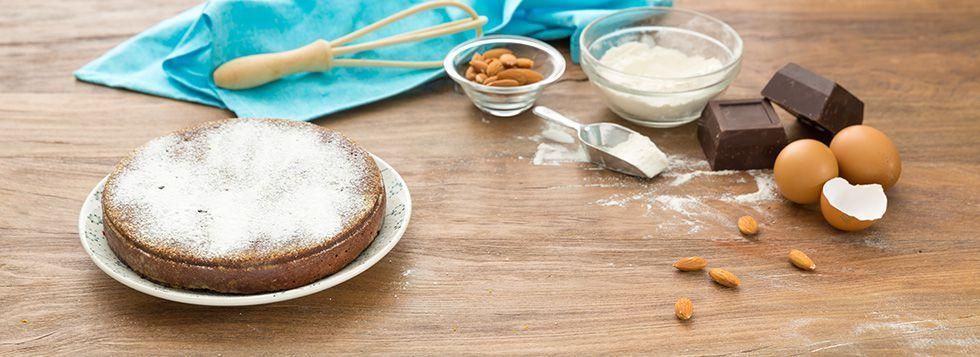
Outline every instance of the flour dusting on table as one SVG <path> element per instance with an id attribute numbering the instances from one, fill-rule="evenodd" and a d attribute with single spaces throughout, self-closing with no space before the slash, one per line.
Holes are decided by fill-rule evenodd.
<path id="1" fill-rule="evenodd" d="M 532 162 L 535 165 L 558 165 L 565 162 L 588 162 L 588 155 L 583 146 L 571 147 L 565 145 L 553 143 L 543 143 L 539 144 Z"/>
<path id="2" fill-rule="evenodd" d="M 596 205 L 610 207 L 626 207 L 632 205 L 641 205 L 648 216 L 662 216 L 661 211 L 671 213 L 680 219 L 670 220 L 664 219 L 660 224 L 660 228 L 673 228 L 682 227 L 693 233 L 704 229 L 706 225 L 731 225 L 731 212 L 725 207 L 750 207 L 765 216 L 766 212 L 761 206 L 774 200 L 778 197 L 771 171 L 765 170 L 731 171 L 711 171 L 705 160 L 676 155 L 669 157 L 669 168 L 661 175 L 669 181 L 655 181 L 638 187 L 640 192 L 616 193 L 592 203 Z M 710 177 L 728 177 L 734 186 L 744 186 L 750 182 L 744 179 L 747 175 L 756 188 L 750 192 L 745 193 L 719 192 L 691 192 L 689 185 L 693 182 Z"/>
<path id="3" fill-rule="evenodd" d="M 737 171 L 733 170 L 713 171 L 704 159 L 677 155 L 667 156 L 667 167 L 655 180 L 638 180 L 622 176 L 583 177 L 587 181 L 601 181 L 557 186 L 548 189 L 592 187 L 599 189 L 608 188 L 622 191 L 594 201 L 591 204 L 606 207 L 625 207 L 636 205 L 643 207 L 647 216 L 663 216 L 662 211 L 674 215 L 679 219 L 662 219 L 659 228 L 683 228 L 690 232 L 700 231 L 707 225 L 731 225 L 733 208 L 743 207 L 752 209 L 762 216 L 769 215 L 763 205 L 776 200 L 778 196 L 771 170 L 757 170 Z M 545 122 L 540 133 L 530 136 L 519 136 L 515 138 L 539 143 L 531 163 L 535 165 L 559 165 L 563 163 L 588 162 L 587 152 L 563 127 Z M 710 179 L 730 181 L 715 186 L 723 190 L 698 189 L 692 192 L 692 183 Z M 753 187 L 746 192 L 743 187 Z M 739 190 L 733 192 L 725 189 Z"/>
<path id="4" fill-rule="evenodd" d="M 539 134 L 525 137 L 523 136 L 517 136 L 518 139 L 529 140 L 538 143 L 537 149 L 531 163 L 535 165 L 557 166 L 563 163 L 578 163 L 589 162 L 588 154 L 584 146 L 578 143 L 576 138 L 572 135 L 563 127 L 549 123 L 546 123 L 542 130 Z"/>

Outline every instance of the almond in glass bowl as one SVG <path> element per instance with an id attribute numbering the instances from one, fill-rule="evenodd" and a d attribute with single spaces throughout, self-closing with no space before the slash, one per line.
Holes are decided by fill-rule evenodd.
<path id="1" fill-rule="evenodd" d="M 444 61 L 444 66 L 447 73 L 463 90 L 477 108 L 492 115 L 503 117 L 515 116 L 532 107 L 541 91 L 547 86 L 555 82 L 564 72 L 566 64 L 560 52 L 546 43 L 526 37 L 517 36 L 495 35 L 475 39 L 461 44 L 449 52 Z M 513 62 L 512 66 L 507 64 Z"/>

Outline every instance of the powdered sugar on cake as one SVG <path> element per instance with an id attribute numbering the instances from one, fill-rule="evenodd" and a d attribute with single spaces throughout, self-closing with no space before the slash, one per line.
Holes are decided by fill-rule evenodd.
<path id="1" fill-rule="evenodd" d="M 353 145 L 339 134 L 281 122 L 257 120 L 233 120 L 188 137 L 172 134 L 156 139 L 143 146 L 115 179 L 108 202 L 124 214 L 143 242 L 151 246 L 170 248 L 203 257 L 227 257 L 246 251 L 255 254 L 278 248 L 300 248 L 318 244 L 342 231 L 347 223 L 372 208 L 373 203 L 365 194 L 362 182 L 371 170 L 362 150 L 351 150 Z"/>

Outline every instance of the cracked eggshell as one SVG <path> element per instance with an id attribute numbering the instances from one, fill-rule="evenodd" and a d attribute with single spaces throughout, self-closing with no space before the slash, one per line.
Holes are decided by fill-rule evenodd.
<path id="1" fill-rule="evenodd" d="M 792 142 L 783 149 L 776 158 L 774 166 L 774 179 L 780 193 L 789 200 L 800 204 L 808 204 L 820 201 L 821 189 L 826 181 L 838 176 L 837 160 L 831 150 L 821 142 L 810 139 L 803 139 Z"/>
<path id="2" fill-rule="evenodd" d="M 895 185 L 901 174 L 901 162 L 897 148 L 889 137 L 877 129 L 864 125 L 853 125 L 842 130 L 834 136 L 830 145 L 830 149 L 837 158 L 840 175 L 851 183 L 858 184 L 878 183 L 886 190 Z"/>
<path id="3" fill-rule="evenodd" d="M 823 186 L 820 202 L 821 213 L 827 222 L 835 228 L 845 231 L 859 231 L 867 228 L 883 217 L 887 207 L 887 198 L 880 184 L 852 185 L 845 179 L 838 177 L 826 182 Z"/>

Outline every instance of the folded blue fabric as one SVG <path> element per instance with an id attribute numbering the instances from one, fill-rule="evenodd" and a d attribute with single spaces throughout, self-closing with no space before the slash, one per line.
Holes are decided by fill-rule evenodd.
<path id="1" fill-rule="evenodd" d="M 297 74 L 257 88 L 235 91 L 216 88 L 210 76 L 216 66 L 241 56 L 294 49 L 318 39 L 332 40 L 421 2 L 416 0 L 363 0 L 237 1 L 221 0 L 199 5 L 163 22 L 128 40 L 74 73 L 79 80 L 228 109 L 240 117 L 265 117 L 309 120 L 395 95 L 441 75 L 442 69 L 352 68 L 337 67 L 327 72 Z M 548 40 L 572 37 L 572 54 L 577 56 L 577 34 L 594 18 L 617 9 L 650 5 L 670 6 L 671 0 L 465 0 L 480 14 L 488 17 L 487 33 L 523 35 Z M 438 60 L 454 46 L 474 36 L 473 31 L 445 37 L 358 53 L 351 58 L 415 60 Z M 385 37 L 466 17 L 465 13 L 456 9 L 441 9 L 417 14 L 365 36 L 360 42 Z"/>

